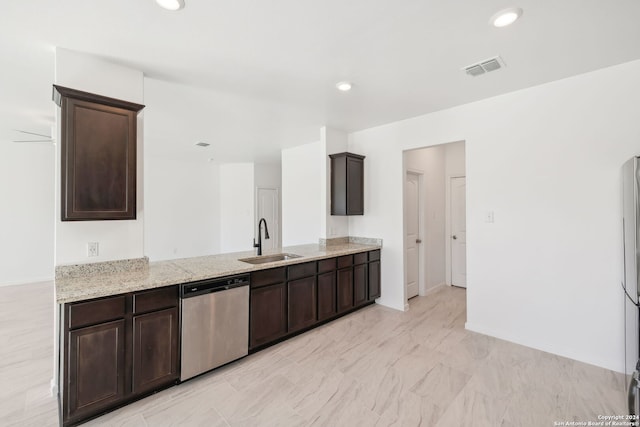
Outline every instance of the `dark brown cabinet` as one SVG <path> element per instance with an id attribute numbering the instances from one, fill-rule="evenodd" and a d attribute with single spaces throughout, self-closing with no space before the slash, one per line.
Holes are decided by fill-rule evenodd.
<path id="1" fill-rule="evenodd" d="M 302 279 L 295 280 L 287 283 L 288 297 L 288 328 L 287 332 L 294 332 L 303 329 L 316 323 L 317 319 L 317 314 L 316 297 L 317 293 L 316 286 L 316 277 L 312 276 Z"/>
<path id="2" fill-rule="evenodd" d="M 364 156 L 346 152 L 344 153 L 334 154 L 330 155 L 331 161 L 331 215 L 364 215 Z"/>
<path id="3" fill-rule="evenodd" d="M 286 334 L 287 330 L 287 322 L 286 287 L 285 283 L 280 283 L 251 290 L 250 315 L 250 349 L 278 339 Z"/>
<path id="4" fill-rule="evenodd" d="M 133 376 L 132 393 L 144 393 L 173 380 L 178 376 L 178 308 L 174 307 L 133 317 Z"/>
<path id="5" fill-rule="evenodd" d="M 322 321 L 337 315 L 336 304 L 336 258 L 331 258 L 318 261 L 317 295 L 318 305 L 318 321 Z"/>
<path id="6" fill-rule="evenodd" d="M 353 271 L 352 267 L 337 270 L 337 311 L 340 313 L 350 309 L 353 307 Z"/>
<path id="7" fill-rule="evenodd" d="M 358 307 L 366 303 L 368 300 L 367 296 L 368 292 L 367 278 L 368 274 L 367 268 L 368 256 L 367 252 L 353 254 L 353 260 L 354 264 L 353 271 L 354 293 L 354 306 Z"/>
<path id="8" fill-rule="evenodd" d="M 177 286 L 163 288 L 74 303 L 65 304 L 62 329 L 64 338 L 64 362 L 61 366 L 60 380 L 62 416 L 64 425 L 72 425 L 178 381 L 179 372 L 178 291 Z"/>
<path id="9" fill-rule="evenodd" d="M 368 276 L 367 280 L 368 284 L 368 299 L 372 301 L 381 296 L 381 273 L 380 250 L 370 251 L 369 253 Z"/>
<path id="10" fill-rule="evenodd" d="M 65 418 L 70 419 L 79 419 L 83 417 L 108 408 L 122 400 L 125 394 L 125 320 L 122 319 L 93 326 L 86 327 L 69 332 L 68 339 L 68 350 L 67 354 L 68 378 L 65 391 L 66 395 Z"/>
<path id="11" fill-rule="evenodd" d="M 347 255 L 345 256 L 341 256 L 336 259 L 338 269 L 336 275 L 337 299 L 337 310 L 339 314 L 353 308 L 354 304 L 353 262 L 353 255 Z"/>
<path id="12" fill-rule="evenodd" d="M 318 275 L 318 322 L 329 318 L 333 316 L 337 313 L 336 308 L 336 275 L 335 271 L 328 272 Z"/>
<path id="13" fill-rule="evenodd" d="M 292 333 L 309 327 L 317 322 L 317 283 L 316 279 L 317 269 L 317 262 L 313 261 L 299 264 L 292 265 L 287 268 L 287 332 Z"/>
<path id="14" fill-rule="evenodd" d="M 367 296 L 367 264 L 360 264 L 353 267 L 354 306 L 360 306 L 368 301 Z"/>
<path id="15" fill-rule="evenodd" d="M 374 298 L 380 297 L 379 251 L 370 251 L 281 267 L 257 271 L 251 274 L 250 351 L 254 352 L 262 348 L 374 302 Z M 370 276 L 376 283 L 369 283 Z"/>
<path id="16" fill-rule="evenodd" d="M 250 312 L 249 343 L 249 350 L 279 339 L 287 333 L 287 306 L 286 269 L 283 267 L 259 271 L 251 273 Z"/>
<path id="17" fill-rule="evenodd" d="M 137 104 L 54 85 L 54 100 L 61 110 L 61 221 L 136 219 L 136 156 L 137 134 L 137 114 L 145 106 Z"/>

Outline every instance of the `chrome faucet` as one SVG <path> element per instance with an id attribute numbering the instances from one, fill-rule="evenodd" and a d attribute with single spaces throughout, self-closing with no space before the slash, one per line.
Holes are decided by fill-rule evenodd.
<path id="1" fill-rule="evenodd" d="M 262 247 L 261 230 L 261 226 L 264 221 L 265 239 L 270 239 L 266 220 L 262 217 L 259 221 L 258 226 L 258 243 L 255 242 L 255 237 L 253 243 L 253 247 L 259 248 L 257 250 L 257 254 L 258 256 L 262 255 Z"/>

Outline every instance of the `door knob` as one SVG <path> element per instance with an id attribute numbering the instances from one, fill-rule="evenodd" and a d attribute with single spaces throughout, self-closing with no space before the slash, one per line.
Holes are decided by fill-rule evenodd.
<path id="1" fill-rule="evenodd" d="M 454 235 L 453 234 L 452 239 L 456 240 L 458 238 L 456 237 L 458 236 Z"/>
<path id="2" fill-rule="evenodd" d="M 416 243 L 419 244 L 423 241 L 420 239 L 416 239 Z"/>

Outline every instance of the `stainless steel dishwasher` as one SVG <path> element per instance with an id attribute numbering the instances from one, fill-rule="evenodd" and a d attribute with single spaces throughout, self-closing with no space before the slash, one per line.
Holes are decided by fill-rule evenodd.
<path id="1" fill-rule="evenodd" d="M 248 355 L 249 301 L 249 274 L 199 281 L 181 285 L 182 340 L 181 345 L 181 381 L 188 379 L 242 357 Z"/>

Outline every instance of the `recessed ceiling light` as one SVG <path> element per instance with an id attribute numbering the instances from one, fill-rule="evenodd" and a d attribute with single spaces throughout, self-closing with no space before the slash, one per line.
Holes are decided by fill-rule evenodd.
<path id="1" fill-rule="evenodd" d="M 351 90 L 352 86 L 351 82 L 343 81 L 336 84 L 336 88 L 341 91 L 345 92 Z"/>
<path id="2" fill-rule="evenodd" d="M 522 14 L 523 10 L 520 8 L 509 8 L 500 11 L 495 14 L 491 17 L 490 24 L 496 27 L 504 27 L 509 25 L 516 21 Z"/>
<path id="3" fill-rule="evenodd" d="M 185 3 L 184 0 L 156 0 L 157 4 L 163 8 L 172 11 L 176 11 L 181 9 L 185 7 Z"/>

